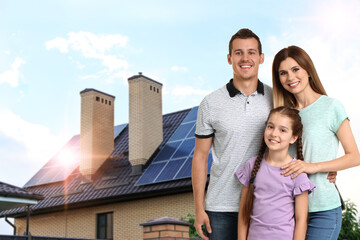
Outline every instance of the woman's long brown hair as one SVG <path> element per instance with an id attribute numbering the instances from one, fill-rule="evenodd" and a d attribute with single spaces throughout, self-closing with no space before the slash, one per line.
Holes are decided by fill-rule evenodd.
<path id="1" fill-rule="evenodd" d="M 296 103 L 296 100 L 293 94 L 292 94 L 285 89 L 280 82 L 279 69 L 281 62 L 288 58 L 292 58 L 308 73 L 309 77 L 309 82 L 312 89 L 316 92 L 323 95 L 327 95 L 318 75 L 315 67 L 310 57 L 302 48 L 295 46 L 288 46 L 290 47 L 284 48 L 277 53 L 274 58 L 272 68 L 273 95 L 273 101 L 274 107 L 285 106 L 291 107 L 295 107 Z"/>

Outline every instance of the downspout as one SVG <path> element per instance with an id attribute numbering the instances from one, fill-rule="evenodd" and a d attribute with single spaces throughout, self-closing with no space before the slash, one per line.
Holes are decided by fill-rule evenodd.
<path id="1" fill-rule="evenodd" d="M 27 211 L 26 226 L 26 234 L 28 237 L 29 233 L 29 223 L 30 211 L 30 207 L 31 206 L 27 205 Z"/>
<path id="2" fill-rule="evenodd" d="M 16 227 L 13 223 L 8 220 L 7 216 L 5 216 L 5 220 L 10 226 L 11 224 L 11 228 L 12 226 L 14 230 L 13 232 L 13 235 L 16 235 Z"/>

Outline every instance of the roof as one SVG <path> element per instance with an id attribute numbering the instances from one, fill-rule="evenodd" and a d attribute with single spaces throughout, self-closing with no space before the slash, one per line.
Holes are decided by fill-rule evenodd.
<path id="1" fill-rule="evenodd" d="M 26 205 L 32 204 L 36 204 L 38 200 L 42 200 L 43 196 L 39 194 L 37 194 L 31 191 L 15 186 L 2 182 L 0 182 L 0 211 L 6 210 Z"/>
<path id="2" fill-rule="evenodd" d="M 71 209 L 105 204 L 149 197 L 166 195 L 192 191 L 191 181 L 190 177 L 161 182 L 155 184 L 135 185 L 141 175 L 132 175 L 132 167 L 128 158 L 128 126 L 126 126 L 113 141 L 115 141 L 114 151 L 94 175 L 92 182 L 85 181 L 79 171 L 79 167 L 76 167 L 73 171 L 64 181 L 52 182 L 45 184 L 29 186 L 27 190 L 43 195 L 45 197 L 37 204 L 30 207 L 33 215 L 57 211 L 61 211 L 65 209 Z M 190 109 L 180 111 L 163 115 L 163 141 L 157 150 L 149 160 L 145 166 L 147 168 L 158 153 L 163 148 L 174 133 L 191 110 Z M 26 215 L 25 208 L 17 208 L 0 212 L 0 217 L 7 215 L 13 217 L 21 217 Z M 79 141 L 74 141 L 74 137 L 69 142 L 73 142 L 79 145 Z M 53 159 L 46 163 L 49 164 Z"/>

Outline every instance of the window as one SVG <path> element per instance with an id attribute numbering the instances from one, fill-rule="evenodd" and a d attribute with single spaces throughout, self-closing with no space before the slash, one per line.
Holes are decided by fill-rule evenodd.
<path id="1" fill-rule="evenodd" d="M 107 239 L 112 240 L 113 238 L 113 213 L 111 212 L 109 213 L 105 213 L 97 214 L 97 238 L 103 239 Z"/>
<path id="2" fill-rule="evenodd" d="M 152 86 L 150 86 L 150 90 L 152 90 Z"/>
<path id="3" fill-rule="evenodd" d="M 96 101 L 100 101 L 100 97 L 97 96 L 96 99 Z"/>

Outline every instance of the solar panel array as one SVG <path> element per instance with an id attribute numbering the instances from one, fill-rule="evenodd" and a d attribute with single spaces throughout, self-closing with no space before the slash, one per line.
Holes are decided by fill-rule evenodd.
<path id="1" fill-rule="evenodd" d="M 66 180 L 77 167 L 79 167 L 80 162 L 80 135 L 75 135 L 67 144 L 36 173 L 24 186 L 25 187 L 47 184 Z M 128 124 L 122 124 L 114 127 L 114 139 L 125 129 Z"/>
<path id="2" fill-rule="evenodd" d="M 190 110 L 188 114 L 168 141 L 162 148 L 136 183 L 137 186 L 162 182 L 186 178 L 190 178 L 191 176 L 192 159 L 195 146 L 195 136 L 194 138 L 196 123 L 197 113 L 198 107 L 195 107 Z M 209 174 L 212 162 L 212 155 L 209 153 L 208 162 L 208 172 Z"/>
<path id="3" fill-rule="evenodd" d="M 61 181 L 65 180 L 73 171 L 75 169 L 79 166 L 80 146 L 80 135 L 76 135 L 52 158 L 23 186 L 28 187 L 38 185 Z M 64 165 L 64 160 L 68 162 Z M 66 158 L 71 158 L 71 162 L 69 159 L 63 159 Z"/>

